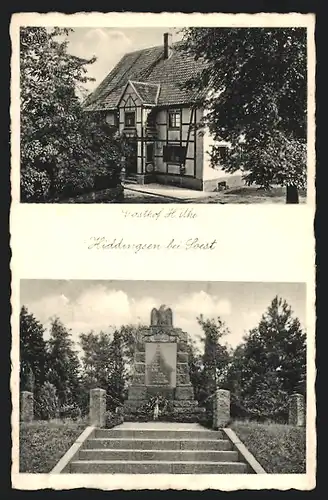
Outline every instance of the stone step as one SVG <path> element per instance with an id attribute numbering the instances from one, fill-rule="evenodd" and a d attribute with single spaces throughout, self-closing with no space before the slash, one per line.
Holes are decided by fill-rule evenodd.
<path id="1" fill-rule="evenodd" d="M 124 181 L 125 183 L 134 184 L 138 184 L 137 176 L 132 175 L 128 175 L 128 177 L 127 175 Z"/>
<path id="2" fill-rule="evenodd" d="M 144 461 L 129 461 L 123 462 L 119 461 L 89 460 L 80 460 L 71 462 L 70 473 L 87 473 L 128 474 L 205 474 L 242 474 L 247 472 L 246 465 L 240 462 L 198 462 L 194 461 L 186 462 L 172 462 L 168 461 L 164 462 Z"/>
<path id="3" fill-rule="evenodd" d="M 79 452 L 79 460 L 84 461 L 118 461 L 120 460 L 126 462 L 135 461 L 140 462 L 151 461 L 158 462 L 162 461 L 177 462 L 187 462 L 191 461 L 196 462 L 238 462 L 238 453 L 235 451 L 205 451 L 185 450 L 181 451 L 173 450 L 168 451 L 152 450 L 127 450 L 123 449 L 119 450 L 107 449 L 86 449 Z"/>
<path id="4" fill-rule="evenodd" d="M 158 429 L 119 429 L 97 429 L 95 435 L 98 438 L 115 438 L 154 439 L 168 439 L 168 438 L 180 440 L 193 439 L 209 439 L 213 440 L 218 439 L 224 439 L 225 436 L 222 431 L 192 430 L 180 430 Z"/>
<path id="5" fill-rule="evenodd" d="M 211 440 L 197 439 L 185 439 L 181 440 L 171 439 L 144 439 L 122 438 L 91 438 L 86 441 L 85 448 L 92 449 L 116 449 L 151 450 L 219 450 L 232 450 L 232 445 L 230 441 L 226 439 L 215 439 Z"/>

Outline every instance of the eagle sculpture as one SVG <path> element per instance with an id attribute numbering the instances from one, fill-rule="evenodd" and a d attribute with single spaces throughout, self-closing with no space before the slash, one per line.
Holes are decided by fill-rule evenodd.
<path id="1" fill-rule="evenodd" d="M 151 326 L 172 326 L 173 322 L 173 317 L 171 308 L 167 308 L 165 305 L 161 305 L 159 309 L 153 308 L 151 312 Z"/>

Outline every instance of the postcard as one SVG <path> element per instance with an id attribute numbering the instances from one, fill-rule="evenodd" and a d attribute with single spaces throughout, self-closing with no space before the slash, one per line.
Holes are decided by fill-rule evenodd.
<path id="1" fill-rule="evenodd" d="M 94 488 L 106 490 L 167 489 L 205 490 L 314 489 L 316 480 L 315 331 L 315 72 L 314 14 L 80 13 L 67 15 L 60 13 L 14 13 L 11 22 L 11 169 L 12 373 L 12 486 L 20 490 Z"/>

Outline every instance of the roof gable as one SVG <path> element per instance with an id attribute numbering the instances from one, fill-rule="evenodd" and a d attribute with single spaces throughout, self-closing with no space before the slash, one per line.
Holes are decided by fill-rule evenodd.
<path id="1" fill-rule="evenodd" d="M 139 100 L 142 105 L 149 106 L 153 106 L 157 104 L 158 97 L 160 89 L 160 85 L 158 84 L 147 83 L 143 82 L 139 82 L 128 80 L 121 93 L 116 103 L 117 108 L 121 104 L 122 100 L 126 94 L 128 87 L 132 88 L 133 91 Z"/>
<path id="2" fill-rule="evenodd" d="M 160 90 L 160 84 L 154 83 L 138 82 L 134 81 L 130 81 L 131 85 L 132 85 L 143 104 L 148 105 L 156 105 L 158 98 Z"/>
<path id="3" fill-rule="evenodd" d="M 182 84 L 203 69 L 204 64 L 201 60 L 195 61 L 193 57 L 186 53 L 178 50 L 179 43 L 173 45 L 171 58 L 165 59 L 162 45 L 155 47 L 125 54 L 119 62 L 87 100 L 85 106 L 87 110 L 108 110 L 116 108 L 118 102 L 128 82 L 132 82 L 137 93 L 142 101 L 146 104 L 152 105 L 165 106 L 192 103 L 195 99 L 196 95 L 181 88 Z"/>

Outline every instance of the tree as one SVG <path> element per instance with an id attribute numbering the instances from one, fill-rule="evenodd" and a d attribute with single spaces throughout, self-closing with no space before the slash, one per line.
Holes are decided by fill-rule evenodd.
<path id="1" fill-rule="evenodd" d="M 113 334 L 101 332 L 97 333 L 92 332 L 80 335 L 80 342 L 83 352 L 82 360 L 84 387 L 88 390 L 95 387 L 99 387 L 105 389 L 109 398 L 109 405 L 115 405 L 123 401 L 125 395 L 125 391 L 133 362 L 134 354 L 134 347 L 139 329 L 143 328 L 142 326 L 124 325 L 119 328 L 114 330 Z"/>
<path id="2" fill-rule="evenodd" d="M 50 338 L 48 342 L 48 353 L 49 364 L 47 377 L 49 382 L 55 386 L 60 405 L 70 404 L 74 403 L 78 404 L 80 393 L 80 364 L 78 356 L 74 349 L 74 344 L 71 338 L 71 333 L 65 327 L 58 317 L 54 317 L 51 322 L 50 333 Z"/>
<path id="3" fill-rule="evenodd" d="M 225 164 L 221 167 L 228 172 L 242 171 L 247 184 L 255 183 L 267 189 L 276 184 L 287 187 L 286 203 L 298 203 L 298 189 L 306 186 L 307 63 L 306 28 L 185 28 L 181 48 L 201 62 L 201 71 L 187 82 L 186 86 L 198 92 L 198 104 L 203 106 L 206 112 L 202 124 L 206 126 L 215 141 L 211 151 L 211 161 L 214 166 L 221 161 L 221 152 L 218 142 L 223 140 L 229 142 L 231 146 Z"/>
<path id="4" fill-rule="evenodd" d="M 141 324 L 137 325 L 127 324 L 129 325 L 122 325 L 119 329 L 122 340 L 123 357 L 125 361 L 125 366 L 129 377 L 129 371 L 132 366 L 134 358 L 135 345 L 138 340 L 138 336 L 139 332 L 143 332 L 147 326 Z"/>
<path id="5" fill-rule="evenodd" d="M 229 361 L 229 351 L 226 345 L 222 345 L 222 338 L 226 335 L 230 333 L 224 322 L 219 317 L 216 319 L 204 319 L 201 314 L 197 320 L 204 333 L 203 341 L 204 345 L 203 363 L 204 369 L 203 377 L 204 389 L 206 390 L 207 396 L 211 396 L 219 386 L 224 384 L 225 380 L 227 365 Z"/>
<path id="6" fill-rule="evenodd" d="M 291 308 L 285 300 L 276 296 L 262 317 L 258 326 L 250 331 L 245 337 L 244 342 L 235 352 L 229 370 L 228 378 L 230 382 L 230 387 L 243 408 L 251 416 L 273 418 L 286 415 L 288 396 L 294 392 L 299 392 L 305 394 L 306 386 L 306 336 L 301 328 L 299 319 L 294 317 Z"/>
<path id="7" fill-rule="evenodd" d="M 124 340 L 121 331 L 115 329 L 110 347 L 110 355 L 109 359 L 110 369 L 110 375 L 108 387 L 108 394 L 113 400 L 115 407 L 117 402 L 123 403 L 124 397 L 124 389 L 125 391 L 127 377 L 124 359 Z"/>
<path id="8" fill-rule="evenodd" d="M 99 335 L 92 331 L 86 334 L 84 333 L 80 334 L 79 341 L 83 353 L 81 359 L 82 368 L 81 377 L 81 401 L 80 406 L 85 414 L 89 406 L 90 389 L 98 387 L 106 389 L 108 380 L 107 371 L 108 359 L 107 355 L 110 342 L 110 337 L 107 338 L 103 332 L 100 333 L 101 339 L 99 339 Z"/>
<path id="9" fill-rule="evenodd" d="M 80 335 L 80 342 L 83 352 L 82 361 L 84 385 L 88 390 L 97 387 L 107 390 L 110 374 L 110 369 L 109 362 L 111 342 L 111 335 L 102 331 L 98 334 L 91 332 Z"/>
<path id="10" fill-rule="evenodd" d="M 44 382 L 45 381 L 46 359 L 47 358 L 46 345 L 43 335 L 45 330 L 41 323 L 31 314 L 25 306 L 22 306 L 20 313 L 20 390 L 28 390 L 32 392 L 37 391 Z"/>
<path id="11" fill-rule="evenodd" d="M 203 357 L 201 352 L 195 341 L 188 335 L 187 345 L 188 349 L 188 359 L 190 380 L 194 389 L 195 397 L 199 403 L 203 402 L 206 398 L 208 396 L 204 381 L 204 374 Z"/>
<path id="12" fill-rule="evenodd" d="M 96 176 L 111 176 L 113 184 L 117 185 L 120 170 L 119 165 L 121 155 L 122 142 L 107 125 L 102 114 L 85 112 L 79 94 L 83 93 L 83 85 L 91 80 L 87 75 L 88 65 L 95 63 L 95 58 L 85 60 L 69 54 L 67 36 L 73 29 L 34 27 L 23 27 L 20 32 L 20 76 L 21 100 L 21 200 L 29 202 L 52 200 L 59 196 L 73 195 L 93 186 Z"/>
<path id="13" fill-rule="evenodd" d="M 40 389 L 36 403 L 36 414 L 40 419 L 45 420 L 58 417 L 59 413 L 59 401 L 57 395 L 56 387 L 52 384 L 46 381 L 40 388 Z"/>
<path id="14" fill-rule="evenodd" d="M 30 365 L 28 365 L 27 375 L 26 380 L 25 386 L 25 390 L 30 392 L 33 394 L 34 394 L 35 388 L 35 377 L 32 369 Z"/>

